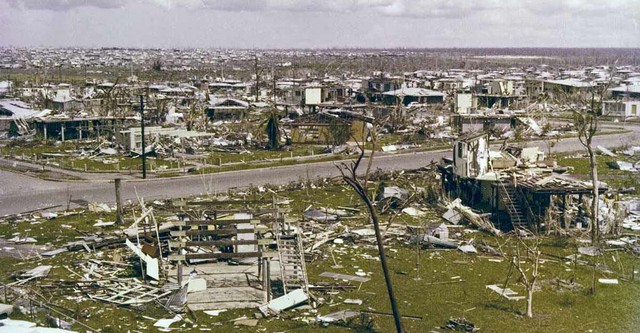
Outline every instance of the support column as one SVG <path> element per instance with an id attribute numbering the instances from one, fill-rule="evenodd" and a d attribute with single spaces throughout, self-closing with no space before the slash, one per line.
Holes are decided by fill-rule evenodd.
<path id="1" fill-rule="evenodd" d="M 267 288 L 268 290 L 267 280 L 268 280 L 266 272 L 267 271 L 266 264 L 266 258 L 259 258 L 260 262 L 261 262 L 262 270 L 261 274 L 263 291 L 265 296 L 265 303 L 269 303 L 269 298 Z"/>
<path id="2" fill-rule="evenodd" d="M 271 289 L 270 274 L 271 276 L 270 267 L 270 260 L 268 257 L 266 260 L 266 267 L 265 271 L 266 279 L 266 287 L 267 285 L 266 293 L 268 303 L 272 298 L 271 295 Z"/>
<path id="3" fill-rule="evenodd" d="M 563 194 L 562 197 L 562 210 L 561 219 L 566 231 L 570 230 L 570 226 L 567 220 L 566 216 L 567 202 L 566 198 L 566 194 Z"/>
<path id="4" fill-rule="evenodd" d="M 583 194 L 579 194 L 578 199 L 578 213 L 577 215 L 581 222 L 581 227 L 583 227 L 582 221 L 584 221 L 583 217 L 583 213 L 584 215 L 582 204 L 583 206 Z"/>
<path id="5" fill-rule="evenodd" d="M 115 188 L 116 204 L 117 210 L 116 223 L 119 224 L 123 224 L 123 211 L 121 195 L 121 179 L 116 177 L 115 182 Z"/>

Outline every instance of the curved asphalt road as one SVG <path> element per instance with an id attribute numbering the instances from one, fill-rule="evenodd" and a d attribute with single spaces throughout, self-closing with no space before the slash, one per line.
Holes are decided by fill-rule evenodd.
<path id="1" fill-rule="evenodd" d="M 212 174 L 202 176 L 198 175 L 164 179 L 136 180 L 122 180 L 122 200 L 132 200 L 136 198 L 136 193 L 147 200 L 162 198 L 175 198 L 210 193 L 226 192 L 230 187 L 243 188 L 251 185 L 276 184 L 283 184 L 304 179 L 315 179 L 338 176 L 339 172 L 331 161 L 306 164 L 259 169 L 243 170 Z M 115 202 L 114 184 L 107 179 L 82 182 L 47 181 L 11 172 L 0 170 L 0 216 L 14 214 L 59 205 L 66 208 L 69 195 L 72 201 L 81 200 L 87 202 Z M 385 154 L 377 154 L 374 161 L 374 168 L 389 169 L 415 169 L 426 165 L 433 161 L 439 161 L 442 157 L 451 155 L 450 150 L 391 155 Z M 640 125 L 624 125 L 632 133 L 598 136 L 594 138 L 593 146 L 615 147 L 627 144 L 640 145 Z M 577 139 L 562 139 L 554 148 L 553 152 L 562 152 L 583 150 Z M 546 152 L 545 142 L 531 142 L 527 146 L 538 146 Z M 70 207 L 77 207 L 74 202 Z"/>

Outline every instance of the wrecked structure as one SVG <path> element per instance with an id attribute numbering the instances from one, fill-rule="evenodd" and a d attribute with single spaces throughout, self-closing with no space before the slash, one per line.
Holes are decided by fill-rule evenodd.
<path id="1" fill-rule="evenodd" d="M 546 160 L 544 154 L 537 147 L 523 148 L 511 146 L 494 152 L 490 148 L 489 133 L 468 133 L 455 141 L 452 159 L 443 159 L 443 163 L 439 166 L 443 190 L 451 196 L 462 199 L 463 203 L 472 207 L 490 212 L 493 219 L 500 228 L 507 229 L 522 228 L 536 230 L 541 230 L 559 227 L 565 229 L 586 227 L 586 218 L 585 202 L 591 198 L 592 190 L 591 184 L 563 174 L 568 170 L 558 167 L 552 160 Z M 600 194 L 607 192 L 607 186 L 599 186 Z"/>

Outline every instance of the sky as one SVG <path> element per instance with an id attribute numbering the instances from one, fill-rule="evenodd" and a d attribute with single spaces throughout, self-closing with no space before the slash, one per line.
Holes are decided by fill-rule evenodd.
<path id="1" fill-rule="evenodd" d="M 0 0 L 0 46 L 35 47 L 129 47 L 222 48 L 384 48 L 409 47 L 424 48 L 485 47 L 640 47 L 640 0 Z"/>

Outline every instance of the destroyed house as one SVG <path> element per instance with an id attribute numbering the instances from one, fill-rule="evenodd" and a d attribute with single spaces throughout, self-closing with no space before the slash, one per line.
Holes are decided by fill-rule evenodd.
<path id="1" fill-rule="evenodd" d="M 31 110 L 30 106 L 23 102 L 16 100 L 0 100 L 0 132 L 9 131 L 10 128 L 15 121 L 22 119 L 30 118 L 38 114 L 38 111 Z"/>
<path id="2" fill-rule="evenodd" d="M 232 93 L 245 94 L 250 92 L 252 84 L 248 83 L 242 82 L 241 81 L 229 80 L 230 81 L 210 82 L 203 86 L 203 90 L 207 91 L 211 93 Z"/>
<path id="3" fill-rule="evenodd" d="M 483 211 L 490 215 L 497 226 L 503 229 L 519 228 L 538 229 L 559 226 L 566 229 L 584 226 L 585 212 L 585 201 L 591 196 L 592 188 L 590 184 L 560 173 L 567 170 L 561 168 L 555 169 L 549 165 L 537 147 L 520 148 L 510 147 L 500 151 L 489 151 L 489 136 L 485 133 L 466 134 L 454 142 L 453 159 L 443 159 L 444 163 L 439 166 L 443 190 L 453 197 L 461 199 L 464 204 Z M 599 192 L 604 194 L 607 185 L 600 185 Z"/>
<path id="4" fill-rule="evenodd" d="M 290 86 L 286 87 L 281 87 L 277 89 L 281 91 L 281 100 L 283 104 L 295 106 L 302 106 L 303 104 L 305 91 L 304 87 L 298 86 Z"/>
<path id="5" fill-rule="evenodd" d="M 150 127 L 145 127 L 145 138 L 146 144 L 150 146 L 157 142 L 162 138 L 169 138 L 179 142 L 182 138 L 205 137 L 209 137 L 215 134 L 195 131 L 190 131 L 183 129 L 169 128 L 157 126 L 152 126 Z M 119 142 L 126 150 L 130 151 L 141 152 L 142 148 L 142 142 L 141 127 L 132 127 L 119 132 Z"/>
<path id="6" fill-rule="evenodd" d="M 109 134 L 113 135 L 117 133 L 117 129 L 123 127 L 127 119 L 115 117 L 101 117 L 79 118 L 34 118 L 32 122 L 37 134 L 41 136 L 46 140 L 51 139 L 64 141 L 71 139 L 81 139 L 89 137 L 98 137 Z"/>
<path id="7" fill-rule="evenodd" d="M 552 80 L 548 80 L 544 81 L 543 90 L 551 94 L 558 93 L 567 93 L 572 94 L 574 93 L 587 91 L 595 86 L 592 82 L 588 82 L 569 78 L 570 79 Z"/>
<path id="8" fill-rule="evenodd" d="M 352 112 L 343 113 L 334 111 L 334 115 L 328 112 L 324 112 L 301 115 L 292 122 L 284 125 L 290 132 L 290 136 L 293 143 L 328 144 L 335 141 L 336 132 L 344 133 L 342 136 L 348 140 L 354 137 L 359 141 L 362 141 L 366 135 L 367 122 L 372 122 L 370 118 L 358 115 Z"/>
<path id="9" fill-rule="evenodd" d="M 212 98 L 209 103 L 205 111 L 208 118 L 212 120 L 234 120 L 241 119 L 245 118 L 249 109 L 249 103 L 241 100 L 229 98 Z"/>
<path id="10" fill-rule="evenodd" d="M 621 86 L 609 89 L 613 97 L 633 98 L 637 99 L 640 98 L 640 84 L 635 84 L 631 85 Z"/>
<path id="11" fill-rule="evenodd" d="M 357 102 L 362 103 L 366 102 L 368 100 L 372 102 L 377 102 L 381 100 L 383 96 L 382 93 L 397 90 L 402 88 L 401 79 L 396 78 L 376 77 L 375 78 L 363 79 L 361 86 L 361 91 L 358 92 L 356 98 Z"/>
<path id="12" fill-rule="evenodd" d="M 489 137 L 488 133 L 473 133 L 459 138 L 454 144 L 453 157 L 454 174 L 458 177 L 467 178 L 474 178 L 484 175 L 487 171 L 489 164 Z"/>
<path id="13" fill-rule="evenodd" d="M 377 92 L 384 92 L 396 90 L 401 88 L 400 80 L 396 78 L 376 77 L 374 78 L 366 79 L 362 81 L 362 88 L 365 90 Z"/>
<path id="14" fill-rule="evenodd" d="M 390 105 L 401 103 L 406 106 L 411 103 L 428 104 L 432 104 L 443 103 L 445 98 L 445 94 L 440 92 L 422 88 L 402 88 L 399 89 L 382 93 L 382 99 L 385 104 Z"/>
<path id="15" fill-rule="evenodd" d="M 520 95 L 513 95 L 491 94 L 478 94 L 475 96 L 477 99 L 477 107 L 496 108 L 513 108 L 516 103 L 521 100 L 524 100 L 525 97 Z"/>
<path id="16" fill-rule="evenodd" d="M 304 88 L 304 96 L 303 101 L 306 106 L 316 106 L 324 104 L 328 104 L 345 103 L 348 99 L 351 93 L 351 89 L 337 84 L 332 85 L 312 86 Z"/>
<path id="17" fill-rule="evenodd" d="M 492 214 L 499 223 L 509 221 L 513 226 L 540 230 L 560 227 L 566 230 L 573 228 L 584 228 L 587 224 L 587 212 L 589 204 L 586 199 L 591 198 L 593 189 L 590 183 L 582 181 L 572 177 L 552 172 L 531 176 L 515 173 L 506 179 L 501 179 L 494 184 L 495 199 L 492 206 Z M 603 195 L 607 190 L 606 185 L 600 184 L 599 193 Z"/>
<path id="18" fill-rule="evenodd" d="M 216 309 L 257 307 L 265 315 L 270 315 L 306 301 L 309 289 L 301 238 L 288 224 L 296 221 L 289 218 L 275 206 L 271 208 L 238 210 L 221 209 L 223 205 L 215 201 L 192 201 L 175 203 L 183 208 L 178 215 L 180 220 L 173 222 L 169 243 L 172 249 L 167 258 L 178 266 L 169 272 L 169 276 L 176 277 L 179 284 L 183 281 L 198 282 L 199 287 L 187 296 L 187 305 L 190 310 L 211 310 Z M 276 293 L 281 293 L 271 286 L 271 279 L 278 275 L 280 282 L 279 288 L 284 295 L 280 298 L 276 298 Z M 196 209 L 208 211 L 201 218 L 194 218 Z M 198 267 L 198 277 L 194 281 L 190 275 L 194 267 Z M 278 260 L 278 265 L 272 265 L 272 260 Z M 281 304 L 284 299 L 290 304 Z M 184 263 L 190 266 L 182 268 Z"/>

